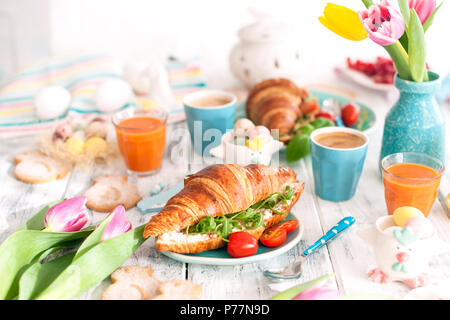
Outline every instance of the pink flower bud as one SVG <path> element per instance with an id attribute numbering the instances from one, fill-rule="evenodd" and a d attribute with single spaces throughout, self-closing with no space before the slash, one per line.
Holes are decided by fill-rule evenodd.
<path id="1" fill-rule="evenodd" d="M 433 12 L 436 8 L 436 1 L 434 0 L 409 0 L 409 8 L 411 9 L 415 9 L 416 12 L 422 24 L 424 23 Z"/>
<path id="2" fill-rule="evenodd" d="M 46 227 L 43 231 L 56 232 L 73 232 L 78 231 L 89 225 L 91 221 L 91 216 L 85 207 L 85 204 L 87 200 L 85 196 L 79 196 L 61 202 L 50 208 L 44 216 L 44 223 Z"/>
<path id="3" fill-rule="evenodd" d="M 389 1 L 385 0 L 378 4 L 371 5 L 368 10 L 363 10 L 358 13 L 360 19 L 364 27 L 368 33 L 369 38 L 378 44 L 385 46 L 394 44 L 403 34 L 405 29 L 403 17 L 402 17 L 401 13 L 392 6 Z"/>
<path id="4" fill-rule="evenodd" d="M 101 238 L 101 242 L 115 237 L 127 232 L 132 229 L 132 225 L 126 218 L 126 213 L 125 209 L 122 205 L 118 205 L 108 216 L 113 215 L 112 219 L 110 221 L 106 227 Z"/>
<path id="5" fill-rule="evenodd" d="M 340 291 L 333 289 L 328 286 L 324 285 L 317 285 L 303 291 L 296 296 L 293 300 L 334 300 L 338 299 L 341 295 Z"/>

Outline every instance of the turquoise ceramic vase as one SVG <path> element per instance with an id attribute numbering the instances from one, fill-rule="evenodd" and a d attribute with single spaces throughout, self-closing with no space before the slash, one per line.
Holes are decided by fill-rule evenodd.
<path id="1" fill-rule="evenodd" d="M 445 122 L 443 113 L 436 99 L 436 95 L 440 88 L 441 84 L 439 75 L 429 71 L 429 81 L 425 82 L 414 82 L 401 79 L 396 74 L 395 81 L 395 87 L 401 92 L 398 100 L 388 113 L 385 120 L 382 144 L 380 156 L 380 160 L 390 154 L 401 152 L 413 152 L 424 153 L 439 159 L 444 163 L 445 161 Z"/>

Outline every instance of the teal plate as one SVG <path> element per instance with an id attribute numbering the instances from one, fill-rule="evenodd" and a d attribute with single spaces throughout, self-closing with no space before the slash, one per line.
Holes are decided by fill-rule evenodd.
<path id="1" fill-rule="evenodd" d="M 372 109 L 356 100 L 350 98 L 335 94 L 327 92 L 317 90 L 309 89 L 308 91 L 310 95 L 315 96 L 318 100 L 320 105 L 322 105 L 324 100 L 329 99 L 336 99 L 342 106 L 348 103 L 354 103 L 359 106 L 361 111 L 360 116 L 358 122 L 351 128 L 354 128 L 364 132 L 364 133 L 369 134 L 376 126 L 376 122 L 377 122 L 375 113 Z M 238 119 L 247 117 L 245 109 L 245 102 L 243 102 L 237 107 L 236 118 Z"/>
<path id="2" fill-rule="evenodd" d="M 300 240 L 303 234 L 303 226 L 294 214 L 290 213 L 285 220 L 298 220 L 299 223 L 296 229 L 287 235 L 286 241 L 280 246 L 271 248 L 263 246 L 259 241 L 258 251 L 253 255 L 248 257 L 236 258 L 231 257 L 227 252 L 226 247 L 213 250 L 211 250 L 196 254 L 182 254 L 164 251 L 160 252 L 175 260 L 186 263 L 210 265 L 219 265 L 224 266 L 239 265 L 257 262 L 273 258 L 286 252 L 297 244 Z"/>

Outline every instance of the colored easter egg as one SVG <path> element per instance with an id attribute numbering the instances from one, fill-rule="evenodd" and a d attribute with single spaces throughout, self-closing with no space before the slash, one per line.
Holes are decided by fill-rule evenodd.
<path id="1" fill-rule="evenodd" d="M 44 88 L 39 91 L 34 98 L 34 107 L 36 115 L 41 119 L 51 119 L 56 118 L 64 114 L 67 110 L 69 106 L 71 100 L 71 96 L 68 90 L 62 86 L 56 85 L 52 85 Z"/>
<path id="2" fill-rule="evenodd" d="M 432 224 L 430 220 L 423 216 L 418 215 L 408 219 L 404 226 L 406 226 L 412 229 L 414 232 L 419 234 L 421 239 L 424 239 L 432 236 L 434 232 L 434 229 Z"/>
<path id="3" fill-rule="evenodd" d="M 250 130 L 249 129 L 248 135 L 249 133 L 249 139 L 253 139 L 254 137 L 259 136 L 266 139 L 268 141 L 271 135 L 270 132 L 268 128 L 264 126 L 256 126 L 256 127 Z"/>
<path id="4" fill-rule="evenodd" d="M 244 136 L 246 135 L 248 131 L 249 131 L 256 127 L 255 126 L 253 122 L 251 120 L 244 118 L 243 118 L 236 121 L 234 127 L 235 134 L 238 136 Z"/>
<path id="5" fill-rule="evenodd" d="M 108 149 L 108 146 L 105 140 L 99 137 L 91 137 L 86 141 L 85 146 L 85 151 L 88 155 L 95 156 L 106 153 Z"/>
<path id="6" fill-rule="evenodd" d="M 397 226 L 404 227 L 407 221 L 411 218 L 418 216 L 424 216 L 422 212 L 418 209 L 414 207 L 405 206 L 403 207 L 397 208 L 393 213 L 393 219 Z"/>
<path id="7" fill-rule="evenodd" d="M 73 136 L 66 140 L 65 145 L 66 150 L 69 152 L 77 155 L 83 153 L 85 145 L 84 141 L 80 138 L 75 136 Z"/>

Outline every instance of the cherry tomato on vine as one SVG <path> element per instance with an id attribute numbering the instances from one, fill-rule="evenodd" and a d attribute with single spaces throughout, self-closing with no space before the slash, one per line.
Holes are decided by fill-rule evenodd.
<path id="1" fill-rule="evenodd" d="M 240 232 L 235 232 L 230 235 L 228 240 L 227 251 L 232 257 L 238 258 L 243 257 L 250 256 L 256 253 L 258 249 L 258 240 L 253 236 L 247 232 L 239 231 Z"/>

